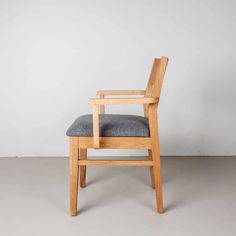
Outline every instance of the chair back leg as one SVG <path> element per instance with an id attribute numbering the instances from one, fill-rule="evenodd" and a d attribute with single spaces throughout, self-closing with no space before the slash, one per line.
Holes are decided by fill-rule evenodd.
<path id="1" fill-rule="evenodd" d="M 155 180 L 154 179 L 153 166 L 150 166 L 150 173 L 151 181 L 151 185 L 154 190 L 155 187 L 155 181 L 154 183 Z M 152 153 L 151 149 L 148 150 L 148 154 L 149 160 L 153 161 L 152 160 Z"/>
<path id="2" fill-rule="evenodd" d="M 151 145 L 151 149 L 153 164 L 153 170 L 154 180 L 156 195 L 156 199 L 157 209 L 158 213 L 163 213 L 164 209 L 163 210 L 163 205 L 162 186 L 161 167 L 160 158 L 160 151 L 159 140 L 158 129 L 158 125 L 157 108 L 156 110 L 157 105 L 150 105 L 149 108 L 149 125 L 150 129 Z"/>
<path id="3" fill-rule="evenodd" d="M 80 187 L 82 188 L 86 187 L 86 167 L 85 165 L 81 165 L 80 167 L 79 165 L 80 171 Z M 87 149 L 83 148 L 79 148 L 79 159 L 82 160 L 86 160 L 87 158 Z"/>
<path id="4" fill-rule="evenodd" d="M 153 167 L 154 179 L 156 195 L 156 199 L 157 209 L 158 213 L 163 213 L 164 209 L 163 208 L 162 183 L 161 171 L 160 156 L 159 145 L 155 144 L 154 144 L 152 148 L 153 156 Z"/>

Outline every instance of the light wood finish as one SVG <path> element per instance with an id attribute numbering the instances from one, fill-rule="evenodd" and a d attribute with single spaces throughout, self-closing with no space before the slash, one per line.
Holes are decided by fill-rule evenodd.
<path id="1" fill-rule="evenodd" d="M 146 91 L 147 90 L 99 90 L 98 92 L 97 90 L 97 95 L 98 95 L 100 99 L 104 99 L 106 97 L 104 96 L 109 96 L 126 95 L 145 95 Z M 100 105 L 100 113 L 103 114 L 105 113 L 105 104 L 101 104 L 103 105 Z"/>
<path id="2" fill-rule="evenodd" d="M 156 198 L 157 210 L 159 213 L 163 213 L 163 206 L 162 187 L 161 171 L 160 160 L 160 156 L 159 139 L 158 134 L 157 115 L 157 104 L 153 104 L 149 106 L 149 123 L 151 140 L 152 150 L 153 169 L 154 181 L 156 193 Z"/>
<path id="3" fill-rule="evenodd" d="M 93 107 L 93 134 L 94 144 L 94 148 L 97 149 L 100 147 L 99 132 L 99 107 L 104 104 L 146 104 L 157 103 L 158 99 L 156 98 L 149 98 L 145 97 L 147 98 L 118 98 L 94 99 L 90 99 L 89 102 Z"/>
<path id="4" fill-rule="evenodd" d="M 153 168 L 154 167 L 150 166 L 150 170 L 151 184 L 152 188 L 155 188 L 155 181 L 154 177 Z M 148 149 L 148 154 L 149 160 L 153 161 L 152 160 L 152 153 L 151 149 Z"/>
<path id="5" fill-rule="evenodd" d="M 92 105 L 100 105 L 105 104 L 109 105 L 118 104 L 146 104 L 157 103 L 158 99 L 159 98 L 146 97 L 144 98 L 107 98 L 103 99 L 95 98 L 89 100 L 89 103 Z"/>
<path id="6" fill-rule="evenodd" d="M 99 108 L 101 105 L 108 104 L 132 104 L 148 104 L 157 103 L 158 99 L 159 98 L 146 97 L 144 98 L 111 98 L 99 99 L 93 98 L 95 99 L 90 99 L 89 102 L 93 107 L 93 134 L 94 144 L 94 148 L 97 149 L 100 147 L 99 132 Z"/>
<path id="7" fill-rule="evenodd" d="M 99 138 L 99 107 L 98 105 L 94 105 L 93 108 L 93 140 L 94 148 L 97 149 L 100 147 Z"/>
<path id="8" fill-rule="evenodd" d="M 86 187 L 86 166 L 84 165 L 80 165 L 80 187 Z M 82 160 L 86 160 L 87 158 L 87 149 L 83 148 L 79 148 L 79 161 Z"/>
<path id="9" fill-rule="evenodd" d="M 85 165 L 104 166 L 139 166 L 137 167 L 144 166 L 152 166 L 153 164 L 153 162 L 149 160 L 104 160 L 98 159 L 100 160 L 79 160 L 79 165 Z"/>
<path id="10" fill-rule="evenodd" d="M 146 90 L 99 90 L 96 94 L 100 97 L 96 99 L 90 99 L 89 102 L 92 106 L 93 110 L 93 137 L 76 137 L 70 138 L 70 191 L 71 211 L 71 215 L 76 215 L 77 211 L 78 174 L 78 169 L 80 169 L 80 187 L 86 187 L 86 166 L 94 165 L 109 166 L 145 166 L 150 167 L 150 170 L 152 185 L 156 192 L 156 197 L 157 211 L 162 214 L 164 210 L 163 207 L 162 184 L 161 173 L 160 152 L 158 132 L 157 113 L 157 109 L 166 68 L 169 58 L 163 57 L 161 58 L 156 58 L 154 61 L 150 76 L 147 85 Z M 150 134 L 150 137 L 99 137 L 99 113 L 105 113 L 105 105 L 112 105 L 114 104 L 142 104 L 144 108 L 144 116 L 148 118 Z M 144 149 L 148 150 L 148 160 L 87 160 L 87 148 L 118 149 Z M 104 96 L 114 96 L 117 95 L 141 95 L 144 97 L 128 98 L 107 98 Z M 80 158 L 78 161 L 78 148 Z"/>
<path id="11" fill-rule="evenodd" d="M 100 148 L 105 149 L 150 149 L 151 147 L 151 139 L 148 137 L 143 137 L 145 138 L 139 137 L 141 138 L 133 137 L 100 137 Z M 78 137 L 79 143 L 79 147 L 82 148 L 94 148 L 94 146 L 93 137 Z"/>
<path id="12" fill-rule="evenodd" d="M 160 96 L 162 86 L 167 65 L 168 61 L 168 58 L 164 57 L 160 58 L 162 59 L 155 59 L 153 65 L 149 80 L 147 86 L 145 96 L 150 97 L 159 98 Z"/>
<path id="13" fill-rule="evenodd" d="M 143 104 L 143 109 L 144 117 L 148 118 L 148 104 Z"/>
<path id="14" fill-rule="evenodd" d="M 103 104 L 104 105 L 100 105 L 100 114 L 104 114 L 105 112 L 105 105 Z M 99 97 L 100 99 L 104 99 L 106 97 L 104 95 L 100 95 Z"/>
<path id="15" fill-rule="evenodd" d="M 153 63 L 153 65 L 149 79 L 146 89 L 145 97 L 149 97 L 160 98 L 160 95 L 163 82 L 166 69 L 168 61 L 168 59 L 167 57 L 163 57 L 160 59 L 156 58 Z M 144 116 L 147 117 L 148 117 L 149 112 L 148 111 L 149 104 L 144 104 Z"/>
<path id="16" fill-rule="evenodd" d="M 105 96 L 110 95 L 145 95 L 146 91 L 147 90 L 99 90 L 98 92 L 97 90 L 97 95 L 105 95 L 103 96 L 107 95 Z"/>
<path id="17" fill-rule="evenodd" d="M 78 163 L 78 139 L 75 137 L 70 137 L 70 155 L 69 159 L 70 175 L 70 212 L 71 216 L 76 216 L 77 214 L 77 206 L 78 188 L 78 170 L 79 172 Z"/>

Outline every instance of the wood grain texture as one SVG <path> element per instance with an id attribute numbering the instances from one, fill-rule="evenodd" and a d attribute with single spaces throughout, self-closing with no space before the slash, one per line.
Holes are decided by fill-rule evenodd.
<path id="1" fill-rule="evenodd" d="M 147 90 L 99 90 L 98 92 L 97 90 L 97 95 L 99 95 L 99 99 L 104 99 L 106 95 L 107 96 L 113 96 L 122 95 L 120 96 L 125 95 L 145 95 L 146 91 Z M 105 112 L 105 104 L 101 104 L 103 105 L 100 105 L 100 114 L 104 114 Z"/>
<path id="2" fill-rule="evenodd" d="M 149 79 L 147 84 L 145 96 L 146 97 L 160 98 L 161 91 L 165 73 L 168 62 L 168 58 L 167 57 L 164 57 L 160 58 L 156 58 L 153 63 L 153 65 Z M 147 117 L 148 117 L 149 113 L 149 104 L 144 104 L 144 116 Z"/>
<path id="3" fill-rule="evenodd" d="M 70 137 L 69 141 L 70 145 L 70 155 L 69 159 L 70 175 L 70 212 L 71 216 L 76 216 L 77 214 L 77 206 L 78 188 L 78 138 L 74 137 Z"/>
<path id="4" fill-rule="evenodd" d="M 100 147 L 99 132 L 99 106 L 97 105 L 93 105 L 93 146 L 96 150 L 97 149 Z"/>
<path id="5" fill-rule="evenodd" d="M 100 110 L 100 114 L 104 114 L 105 112 L 105 105 L 104 104 L 100 105 L 100 109 L 99 107 Z M 105 97 L 105 95 L 100 95 L 99 97 L 100 99 L 104 99 Z"/>
<path id="6" fill-rule="evenodd" d="M 154 177 L 153 168 L 154 167 L 150 166 L 150 173 L 151 181 L 151 185 L 154 190 L 155 187 L 155 181 Z M 152 150 L 150 149 L 148 150 L 148 154 L 149 160 L 153 161 L 152 160 Z"/>
<path id="7" fill-rule="evenodd" d="M 81 165 L 79 166 L 80 172 L 79 170 L 80 176 L 80 187 L 82 188 L 86 187 L 86 167 L 85 165 Z M 79 161 L 82 160 L 86 160 L 87 158 L 87 149 L 79 148 Z"/>
<path id="8" fill-rule="evenodd" d="M 156 197 L 157 211 L 162 214 L 164 210 L 163 206 L 162 183 L 161 172 L 160 151 L 158 131 L 157 110 L 164 77 L 168 61 L 168 58 L 164 57 L 160 58 L 156 58 L 154 61 L 150 76 L 147 85 L 146 90 L 101 90 L 96 93 L 100 97 L 96 99 L 90 99 L 89 102 L 93 108 L 93 137 L 74 137 L 70 139 L 70 189 L 71 215 L 77 215 L 78 171 L 80 168 L 80 187 L 86 187 L 86 166 L 94 165 L 99 166 L 149 166 L 152 184 L 155 189 Z M 143 104 L 144 116 L 148 118 L 150 134 L 150 137 L 99 137 L 99 111 L 101 114 L 105 112 L 105 104 L 109 105 L 118 104 Z M 148 160 L 87 160 L 87 148 L 120 149 L 145 149 L 149 151 Z M 145 97 L 127 98 L 104 98 L 110 95 L 142 95 Z M 78 147 L 80 150 L 80 160 L 78 160 Z"/>
<path id="9" fill-rule="evenodd" d="M 147 90 L 99 90 L 98 92 L 97 90 L 97 95 L 144 95 L 146 91 Z"/>
<path id="10" fill-rule="evenodd" d="M 153 168 L 154 181 L 156 194 L 156 199 L 157 209 L 158 213 L 163 213 L 164 209 L 163 208 L 163 202 L 162 185 L 161 168 L 160 157 L 160 153 L 159 140 L 158 133 L 157 114 L 157 106 L 156 104 L 152 104 L 149 108 L 149 122 L 151 141 L 152 148 L 151 150 L 152 154 Z"/>
<path id="11" fill-rule="evenodd" d="M 85 165 L 104 166 L 152 166 L 153 164 L 153 162 L 149 160 L 104 160 L 101 159 L 97 160 L 79 160 L 79 165 Z"/>
<path id="12" fill-rule="evenodd" d="M 146 97 L 144 98 L 107 98 L 103 99 L 95 98 L 90 99 L 89 102 L 92 105 L 101 105 L 105 104 L 109 105 L 120 104 L 144 104 L 157 103 L 158 99 L 159 98 Z"/>
<path id="13" fill-rule="evenodd" d="M 146 90 L 145 97 L 150 97 L 159 98 L 160 96 L 161 91 L 165 73 L 168 61 L 168 59 L 167 57 L 164 57 L 160 58 L 156 58 L 153 63 L 153 65 L 149 79 L 147 85 Z"/>
<path id="14" fill-rule="evenodd" d="M 150 138 L 132 137 L 100 137 L 100 148 L 105 149 L 150 149 L 151 147 L 151 142 Z M 94 146 L 93 137 L 78 137 L 79 139 L 79 147 L 82 148 L 93 148 Z"/>

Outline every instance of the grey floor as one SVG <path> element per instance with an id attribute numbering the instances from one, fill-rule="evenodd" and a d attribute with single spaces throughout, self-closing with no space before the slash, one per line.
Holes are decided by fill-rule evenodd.
<path id="1" fill-rule="evenodd" d="M 160 235 L 190 236 L 209 235 L 236 235 L 236 157 L 162 157 L 164 204 L 166 211 L 161 216 L 155 212 L 155 196 L 154 191 L 150 186 L 149 169 L 145 167 L 89 167 L 88 172 L 88 183 L 87 188 L 79 190 L 79 213 L 77 217 L 70 217 L 68 213 L 69 202 L 68 197 L 68 160 L 64 158 L 43 158 L 0 158 L 0 236 L 6 236 L 10 235 L 23 236 L 32 235 L 36 236 L 61 235 L 79 235 L 83 236 L 90 235 L 102 236 L 125 235 L 131 236 Z"/>

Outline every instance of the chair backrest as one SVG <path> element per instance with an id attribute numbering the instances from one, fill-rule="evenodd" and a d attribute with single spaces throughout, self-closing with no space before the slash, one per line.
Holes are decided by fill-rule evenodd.
<path id="1" fill-rule="evenodd" d="M 159 58 L 155 58 L 153 64 L 150 76 L 147 84 L 145 96 L 146 97 L 160 98 L 160 95 L 163 82 L 166 69 L 168 62 L 168 58 L 163 56 L 164 57 Z M 148 105 L 145 105 L 144 110 L 145 116 L 148 117 Z"/>
<path id="2" fill-rule="evenodd" d="M 150 97 L 159 98 L 160 96 L 162 85 L 166 69 L 168 61 L 168 58 L 166 57 L 163 57 L 159 58 L 155 58 L 153 64 L 151 72 L 148 83 L 146 88 L 146 92 L 145 96 Z"/>

